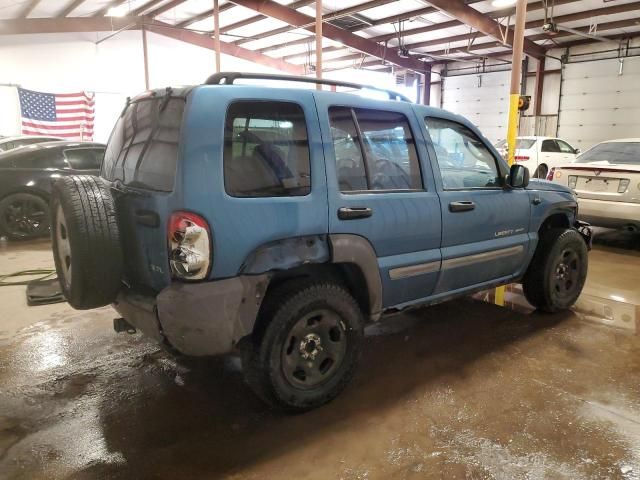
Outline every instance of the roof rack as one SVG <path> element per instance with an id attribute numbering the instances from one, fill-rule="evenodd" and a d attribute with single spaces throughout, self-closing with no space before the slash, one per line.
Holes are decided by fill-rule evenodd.
<path id="1" fill-rule="evenodd" d="M 357 89 L 367 89 L 384 92 L 388 95 L 390 100 L 398 100 L 411 102 L 406 96 L 394 91 L 382 88 L 354 83 L 328 79 L 320 79 L 312 77 L 273 74 L 234 72 L 222 72 L 211 75 L 205 82 L 206 85 L 233 84 L 236 79 L 258 79 L 288 81 L 346 87 Z"/>

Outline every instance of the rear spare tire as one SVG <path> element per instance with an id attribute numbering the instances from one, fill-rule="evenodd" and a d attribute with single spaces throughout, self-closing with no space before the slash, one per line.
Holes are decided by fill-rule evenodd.
<path id="1" fill-rule="evenodd" d="M 123 269 L 123 260 L 119 233 L 113 199 L 107 187 L 99 177 L 84 175 L 64 177 L 57 181 L 53 189 L 51 204 L 52 234 L 52 246 L 55 264 L 61 288 L 68 302 L 76 309 L 89 309 L 107 305 L 114 300 L 120 288 Z"/>

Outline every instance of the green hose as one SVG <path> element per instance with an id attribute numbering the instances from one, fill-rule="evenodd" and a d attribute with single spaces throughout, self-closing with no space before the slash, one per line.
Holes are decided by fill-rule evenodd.
<path id="1" fill-rule="evenodd" d="M 56 273 L 56 269 L 35 269 L 33 270 L 25 270 L 16 272 L 10 274 L 0 275 L 0 287 L 5 286 L 13 286 L 26 285 L 33 281 L 39 281 L 44 280 L 52 276 Z M 15 281 L 11 282 L 5 280 L 11 278 L 22 277 L 25 276 L 39 276 L 35 279 Z"/>

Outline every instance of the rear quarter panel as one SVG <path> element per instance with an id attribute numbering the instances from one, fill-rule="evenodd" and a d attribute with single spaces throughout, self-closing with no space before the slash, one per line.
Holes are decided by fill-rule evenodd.
<path id="1" fill-rule="evenodd" d="M 328 231 L 328 214 L 324 160 L 318 117 L 312 91 L 289 89 L 268 89 L 238 85 L 234 86 L 201 86 L 192 91 L 189 98 L 183 128 L 181 158 L 177 173 L 180 201 L 185 207 L 205 217 L 211 227 L 213 240 L 213 267 L 209 278 L 223 278 L 237 275 L 243 264 L 252 252 L 262 245 L 281 239 L 311 235 L 326 235 Z M 265 101 L 270 100 L 298 103 L 304 111 L 309 142 L 311 167 L 311 193 L 305 196 L 287 197 L 239 198 L 228 195 L 225 190 L 223 164 L 223 149 L 226 112 L 230 104 L 235 101 Z"/>

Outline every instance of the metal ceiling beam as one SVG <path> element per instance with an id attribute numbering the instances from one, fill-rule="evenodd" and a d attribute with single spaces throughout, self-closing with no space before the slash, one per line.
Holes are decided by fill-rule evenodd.
<path id="1" fill-rule="evenodd" d="M 215 50 L 215 41 L 209 36 L 178 28 L 174 26 L 145 17 L 93 17 L 71 18 L 45 18 L 0 20 L 0 35 L 7 35 L 41 33 L 96 32 L 118 31 L 123 28 L 140 29 L 144 27 L 148 31 L 208 49 Z M 220 42 L 220 49 L 222 53 L 253 62 L 288 73 L 298 75 L 304 74 L 304 66 L 293 64 L 238 46 L 225 42 Z"/>
<path id="2" fill-rule="evenodd" d="M 156 9 L 146 13 L 146 16 L 153 18 L 162 14 L 186 2 L 186 0 L 173 0 L 161 6 Z"/>
<path id="3" fill-rule="evenodd" d="M 428 55 L 429 53 L 440 56 L 452 53 L 469 53 L 472 51 L 501 47 L 504 45 L 500 42 L 484 42 L 486 43 L 475 44 L 468 48 L 457 48 L 446 50 L 423 52 Z M 600 24 L 598 24 L 598 31 L 604 31 L 635 26 L 640 26 L 640 17 Z M 494 52 L 462 57 L 459 57 L 460 60 L 472 60 L 480 56 L 488 58 L 506 56 L 510 55 L 510 50 L 503 50 L 505 51 Z M 551 37 L 546 33 L 528 36 L 528 40 L 537 41 L 552 38 L 561 38 L 573 35 L 567 32 L 561 32 Z M 580 39 L 554 45 L 546 49 L 555 48 L 564 48 L 572 46 L 593 43 L 594 41 L 590 39 Z M 608 39 L 617 39 L 635 37 L 640 37 L 640 32 L 633 32 L 607 36 Z M 379 64 L 379 60 L 375 59 L 369 59 L 361 63 L 361 66 L 365 67 Z M 452 57 L 450 61 L 436 60 L 432 63 L 437 64 L 455 62 L 457 59 Z M 587 33 L 589 30 L 589 26 L 583 26 L 575 29 Z M 336 62 L 333 58 L 332 60 L 325 60 L 325 63 Z M 349 68 L 347 67 L 342 67 L 338 69 Z"/>
<path id="4" fill-rule="evenodd" d="M 93 32 L 116 31 L 139 23 L 140 17 L 125 16 L 127 17 L 78 17 L 18 19 L 0 20 L 0 35 L 28 34 L 39 33 Z"/>
<path id="5" fill-rule="evenodd" d="M 636 11 L 640 10 L 640 2 L 633 2 L 633 3 L 617 5 L 609 7 L 604 7 L 592 10 L 587 10 L 561 16 L 555 17 L 554 21 L 561 23 L 576 21 L 591 18 L 597 15 L 601 16 Z M 408 44 L 405 46 L 410 50 L 459 41 L 469 40 L 483 38 L 485 37 L 476 33 L 464 34 Z M 530 29 L 542 27 L 544 23 L 543 19 L 526 22 L 525 28 Z M 356 59 L 360 57 L 359 55 L 348 55 L 341 57 L 337 57 L 331 60 L 345 60 Z M 306 57 L 304 53 L 284 57 L 284 60 L 289 61 L 297 58 Z M 434 27 L 447 25 L 454 26 L 451 22 L 444 22 L 444 23 L 432 25 L 430 31 L 439 30 Z M 371 40 L 377 41 L 384 40 L 385 35 L 371 38 Z M 531 5 L 537 6 L 543 2 L 537 2 Z M 493 16 L 495 12 L 488 14 Z M 425 31 L 425 28 L 419 29 Z M 322 49 L 326 52 L 328 49 Z M 497 45 L 501 45 L 500 41 Z"/>
<path id="6" fill-rule="evenodd" d="M 296 65 L 238 46 L 225 42 L 220 41 L 220 51 L 225 54 L 263 65 L 281 71 L 296 75 L 300 75 L 304 74 L 304 67 L 300 65 Z M 215 50 L 215 41 L 209 36 L 182 29 L 157 21 L 153 21 L 149 23 L 145 23 L 145 27 L 148 31 L 204 48 Z"/>
<path id="7" fill-rule="evenodd" d="M 499 23 L 467 5 L 461 0 L 429 0 L 429 3 L 440 10 L 454 17 L 454 18 L 479 31 L 498 40 L 502 40 L 502 28 Z M 524 46 L 524 52 L 529 55 L 535 58 L 540 58 L 544 56 L 544 49 L 533 42 L 525 39 Z M 509 27 L 506 33 L 506 44 L 513 46 L 514 38 L 513 28 Z"/>
<path id="8" fill-rule="evenodd" d="M 24 8 L 22 9 L 18 15 L 18 18 L 27 18 L 29 14 L 33 11 L 40 2 L 40 0 L 31 0 L 27 2 Z"/>
<path id="9" fill-rule="evenodd" d="M 351 32 L 355 32 L 364 30 L 371 27 L 406 20 L 428 14 L 437 12 L 438 9 L 431 7 L 422 7 L 422 8 L 390 16 L 375 20 L 372 20 L 371 25 L 363 26 L 351 29 L 348 30 Z M 304 45 L 310 41 L 306 38 L 280 44 L 278 44 L 260 49 L 258 50 L 262 53 L 266 53 L 270 51 L 278 50 L 287 47 L 299 45 Z M 467 4 L 477 3 L 485 0 L 467 0 Z M 328 47 L 329 49 L 334 48 L 339 49 L 338 47 Z M 323 51 L 328 52 L 327 47 Z M 557 0 L 560 1 L 567 1 L 565 0 Z"/>
<path id="10" fill-rule="evenodd" d="M 323 36 L 351 48 L 385 60 L 398 66 L 420 72 L 424 70 L 424 62 L 415 59 L 399 57 L 396 52 L 388 50 L 383 46 L 330 24 L 325 24 L 323 30 Z M 314 32 L 314 18 L 270 0 L 232 0 L 235 4 L 243 6 L 298 27 Z"/>
<path id="11" fill-rule="evenodd" d="M 183 21 L 177 23 L 176 26 L 181 27 L 187 27 L 187 26 L 213 16 L 214 12 L 214 8 L 206 11 L 189 18 Z M 219 7 L 219 13 L 221 13 L 235 7 L 234 3 L 226 3 Z"/>
<path id="12" fill-rule="evenodd" d="M 322 15 L 322 21 L 326 22 L 350 15 L 366 10 L 389 4 L 391 0 L 371 0 L 367 2 L 347 8 Z M 238 40 L 232 43 L 241 44 L 288 32 L 300 27 L 288 26 L 264 32 L 254 35 L 250 38 Z M 294 7 L 292 3 L 289 7 L 294 8 L 300 8 L 298 7 Z"/>
<path id="13" fill-rule="evenodd" d="M 151 9 L 165 0 L 150 0 L 137 8 L 131 11 L 132 16 L 133 15 L 140 15 Z"/>
<path id="14" fill-rule="evenodd" d="M 268 18 L 267 16 L 260 14 L 251 17 L 228 25 L 221 28 L 221 33 L 225 33 L 251 24 L 266 18 Z M 297 9 L 314 3 L 314 0 L 299 0 L 286 6 L 292 9 Z M 253 36 L 251 39 L 242 39 L 232 43 L 240 44 L 244 41 L 249 41 L 253 40 Z"/>
<path id="15" fill-rule="evenodd" d="M 64 18 L 86 1 L 87 0 L 74 0 L 66 6 L 63 10 L 58 13 L 57 18 Z"/>

